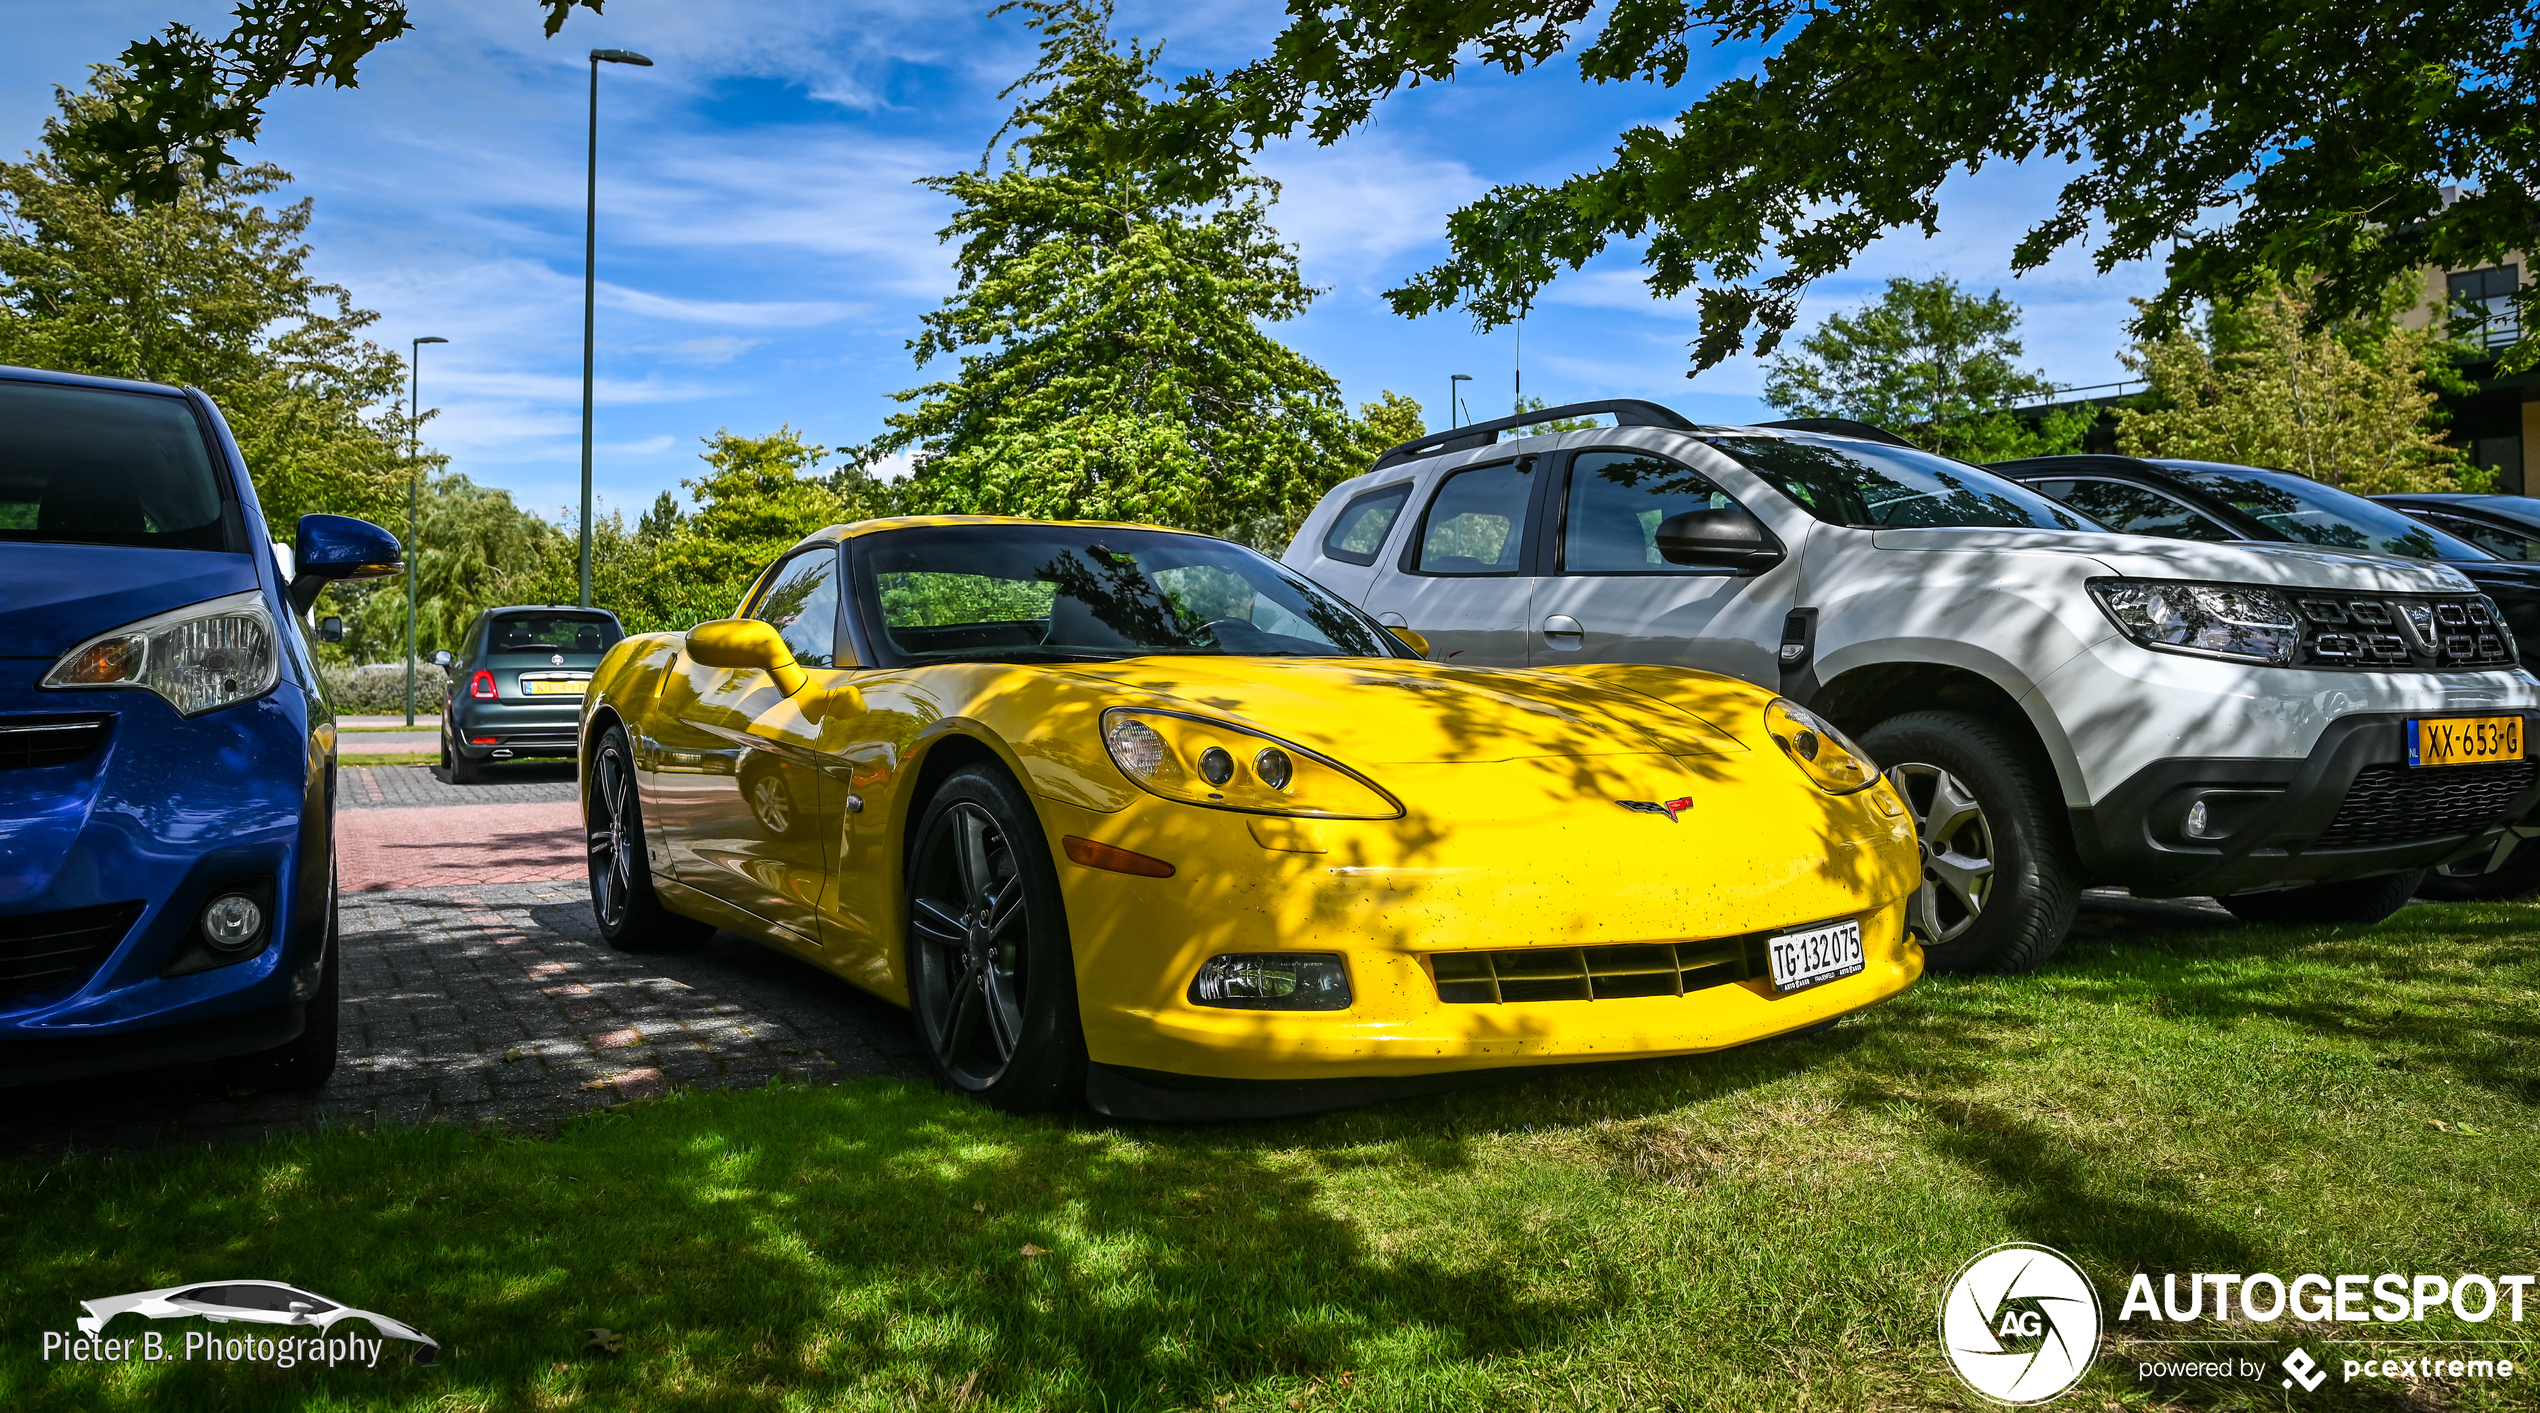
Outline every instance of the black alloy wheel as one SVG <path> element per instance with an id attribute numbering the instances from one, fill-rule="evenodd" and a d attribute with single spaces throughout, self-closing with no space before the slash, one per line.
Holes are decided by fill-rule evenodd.
<path id="1" fill-rule="evenodd" d="M 1029 1111 L 1072 1107 L 1082 1101 L 1085 1059 L 1071 953 L 1055 871 L 1029 800 L 1002 770 L 980 764 L 950 776 L 927 806 L 908 865 L 907 973 L 911 1006 L 929 1066 L 947 1086 L 1002 1108 Z"/>
<path id="2" fill-rule="evenodd" d="M 602 736 L 592 760 L 586 811 L 587 862 L 594 917 L 603 936 L 614 949 L 634 953 L 675 951 L 696 945 L 712 933 L 714 926 L 673 913 L 662 904 L 653 885 L 632 753 L 623 726 L 611 725 Z"/>
<path id="3" fill-rule="evenodd" d="M 2081 880 L 2051 773 L 1991 722 L 1964 712 L 1924 711 L 1888 718 L 1860 735 L 1861 746 L 1904 798 L 1914 819 L 1922 852 L 1924 883 L 1909 906 L 1909 919 L 1931 970 L 1947 972 L 2026 972 L 2042 966 L 2061 944 L 2077 911 Z"/>

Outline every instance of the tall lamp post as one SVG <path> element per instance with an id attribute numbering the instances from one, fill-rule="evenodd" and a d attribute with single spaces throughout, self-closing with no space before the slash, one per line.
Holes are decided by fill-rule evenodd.
<path id="1" fill-rule="evenodd" d="M 596 146 L 598 123 L 598 64 L 605 62 L 651 67 L 654 61 L 631 50 L 597 49 L 590 51 L 589 134 L 586 180 L 586 245 L 579 558 L 579 605 L 592 606 L 592 546 L 594 404 L 593 400 L 596 225 Z"/>
<path id="2" fill-rule="evenodd" d="M 448 340 L 438 336 L 422 336 L 411 340 L 410 355 L 409 480 L 410 500 L 409 532 L 407 550 L 408 644 L 405 725 L 410 728 L 415 724 L 418 601 L 416 580 L 421 566 L 419 554 L 419 349 L 425 344 L 446 344 Z"/>
<path id="3" fill-rule="evenodd" d="M 1450 380 L 1450 393 L 1449 418 L 1450 428 L 1463 425 L 1459 408 L 1461 383 L 1473 380 L 1471 375 L 1453 374 Z"/>

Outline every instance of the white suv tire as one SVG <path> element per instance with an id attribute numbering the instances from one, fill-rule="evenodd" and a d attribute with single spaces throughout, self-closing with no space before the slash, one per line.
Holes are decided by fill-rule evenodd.
<path id="1" fill-rule="evenodd" d="M 1910 912 L 1930 970 L 1949 972 L 2027 972 L 2042 966 L 2056 951 L 2074 918 L 2082 881 L 2051 779 L 2000 730 L 1976 715 L 1951 711 L 1920 711 L 1892 717 L 1863 732 L 1860 743 L 1909 803 L 1923 847 L 1926 881 Z"/>

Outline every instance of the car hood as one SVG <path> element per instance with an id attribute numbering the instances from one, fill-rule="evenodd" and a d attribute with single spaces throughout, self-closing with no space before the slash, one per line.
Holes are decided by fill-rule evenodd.
<path id="1" fill-rule="evenodd" d="M 1550 757 L 1644 754 L 1711 756 L 1742 753 L 1748 748 L 1712 718 L 1741 716 L 1769 699 L 1747 685 L 1684 671 L 1665 674 L 1689 685 L 1664 701 L 1641 691 L 1562 672 L 1457 668 L 1400 659 L 1302 659 L 1152 657 L 1070 667 L 1068 673 L 1157 698 L 1155 706 L 1229 720 L 1356 764 L 1480 762 Z M 1719 697 L 1720 712 L 1696 714 L 1713 693 Z"/>
<path id="2" fill-rule="evenodd" d="M 0 543 L 0 601 L 7 604 L 7 630 L 0 633 L 0 657 L 56 658 L 87 639 L 130 622 L 206 600 L 258 587 L 254 558 L 244 554 L 76 544 Z"/>
<path id="3" fill-rule="evenodd" d="M 1956 529 L 1883 529 L 1873 533 L 1873 543 L 1882 550 L 2046 554 L 2085 557 L 2120 576 L 2153 579 L 2195 579 L 2309 588 L 2395 593 L 2460 593 L 2468 591 L 2468 581 L 2446 564 L 2376 554 L 2287 544 L 2215 543 L 2107 533 L 1964 528 Z"/>

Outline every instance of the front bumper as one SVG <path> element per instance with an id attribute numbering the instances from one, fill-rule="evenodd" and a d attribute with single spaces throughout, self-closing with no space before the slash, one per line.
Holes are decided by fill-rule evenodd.
<path id="1" fill-rule="evenodd" d="M 2525 741 L 2540 724 L 2540 711 L 2455 710 L 2355 714 L 2330 722 L 2306 757 L 2162 759 L 2142 768 L 2091 807 L 2071 811 L 2074 838 L 2086 868 L 2095 876 L 2123 883 L 2139 897 L 2217 895 L 2353 879 L 2436 865 L 2491 849 L 2505 828 L 2540 804 L 2540 761 L 2474 766 L 2408 767 L 2405 719 L 2418 715 L 2518 715 L 2524 719 Z M 2219 839 L 2189 838 L 2186 815 L 2201 795 L 2229 801 L 2233 813 Z"/>
<path id="2" fill-rule="evenodd" d="M 188 719 L 146 691 L 52 692 L 33 687 L 46 664 L 0 658 L 0 722 L 82 717 L 106 721 L 103 743 L 76 760 L 0 768 L 0 966 L 14 964 L 16 980 L 0 994 L 0 1085 L 258 1051 L 299 1032 L 293 984 L 322 961 L 328 933 L 330 763 L 310 732 L 310 703 L 290 680 L 261 698 Z M 269 888 L 270 919 L 261 949 L 235 962 L 209 955 L 196 937 L 197 914 L 215 893 L 240 886 Z M 102 914 L 115 920 L 104 932 L 82 925 L 76 954 L 39 959 L 24 939 Z"/>
<path id="3" fill-rule="evenodd" d="M 1042 799 L 1039 804 L 1066 898 L 1089 1059 L 1116 1070 L 1217 1081 L 1356 1081 L 1707 1052 L 1804 1029 L 1895 995 L 1921 974 L 1921 950 L 1905 936 L 1905 904 L 1920 876 L 1910 825 L 1886 786 L 1835 800 L 1793 783 L 1788 790 L 1715 791 L 1680 823 L 1616 809 L 1603 797 L 1543 820 L 1510 819 L 1497 826 L 1423 816 L 1416 802 L 1407 820 L 1318 825 L 1319 853 L 1293 852 L 1257 837 L 1247 816 L 1156 801 L 1107 815 Z M 1433 959 L 1447 953 L 1517 949 L 1544 952 L 1733 937 L 1836 918 L 1861 921 L 1865 966 L 1859 974 L 1780 996 L 1766 978 L 1705 985 L 1683 995 L 1471 1003 L 1442 999 Z M 1190 1001 L 1190 981 L 1209 956 L 1235 952 L 1324 952 L 1343 956 L 1353 997 L 1346 1011 L 1227 1010 Z M 1061 841 L 1070 833 L 1171 860 L 1172 878 L 1131 877 L 1070 863 Z M 1482 796 L 1533 766 L 1450 766 Z M 1399 790 L 1414 772 L 1397 766 L 1385 778 Z"/>

